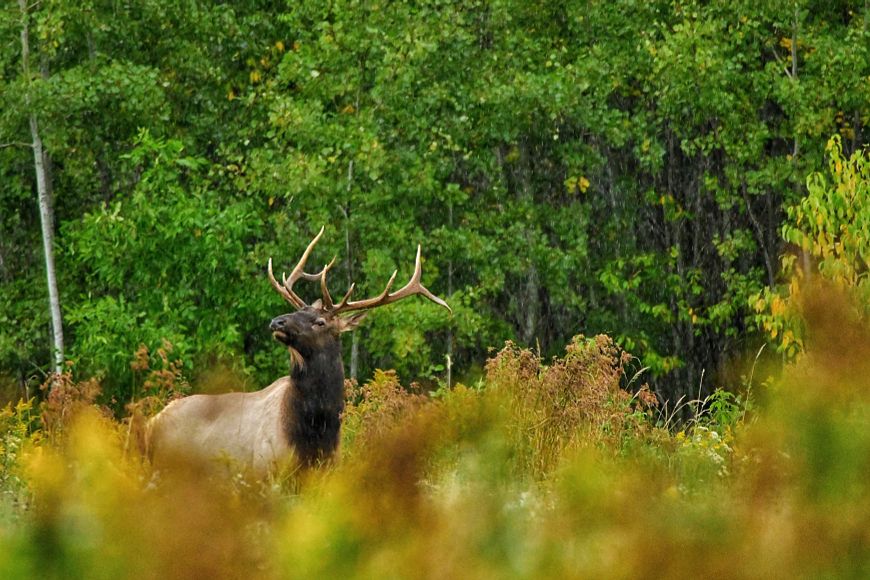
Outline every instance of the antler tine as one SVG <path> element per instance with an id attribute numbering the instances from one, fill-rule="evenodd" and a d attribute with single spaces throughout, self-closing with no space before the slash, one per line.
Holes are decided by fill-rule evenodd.
<path id="1" fill-rule="evenodd" d="M 280 295 L 298 309 L 303 309 L 308 305 L 293 290 L 294 283 L 300 279 L 320 283 L 322 295 L 322 309 L 333 314 L 369 309 L 392 303 L 415 294 L 421 295 L 452 312 L 448 304 L 443 300 L 433 294 L 422 285 L 422 246 L 418 244 L 414 272 L 408 283 L 396 292 L 390 293 L 398 272 L 394 271 L 382 292 L 373 298 L 356 301 L 350 300 L 356 285 L 352 283 L 344 296 L 339 303 L 335 304 L 328 289 L 327 276 L 336 261 L 336 256 L 316 274 L 311 274 L 304 271 L 305 265 L 314 247 L 325 232 L 325 225 L 312 240 L 289 275 L 282 273 L 282 282 L 280 283 L 275 279 L 271 257 L 268 263 L 268 277 L 271 284 Z"/>
<path id="2" fill-rule="evenodd" d="M 446 302 L 433 294 L 421 284 L 422 272 L 421 245 L 418 245 L 415 263 L 415 270 L 410 280 L 405 286 L 393 293 L 389 293 L 398 271 L 393 273 L 384 290 L 377 297 L 356 301 L 349 301 L 350 294 L 353 289 L 353 285 L 343 300 L 333 309 L 334 313 L 368 309 L 392 303 L 415 294 L 422 295 L 437 304 L 446 308 L 452 313 L 452 310 Z"/>
<path id="3" fill-rule="evenodd" d="M 389 291 L 393 284 L 397 275 L 398 270 L 394 270 L 384 289 L 381 294 L 371 300 L 375 300 L 375 303 L 379 303 L 384 300 L 389 296 Z"/>
<path id="4" fill-rule="evenodd" d="M 272 259 L 270 256 L 268 263 L 268 276 L 270 283 L 273 287 L 284 299 L 298 308 L 302 308 L 306 305 L 299 297 L 287 290 L 285 286 L 279 283 L 274 276 L 272 264 Z M 282 277 L 286 283 L 286 278 L 282 273 Z"/>
<path id="5" fill-rule="evenodd" d="M 324 285 L 326 274 L 333 266 L 337 258 L 332 258 L 334 259 L 319 272 L 315 274 L 311 274 L 303 271 L 299 272 L 295 280 L 289 279 L 286 274 L 282 274 L 282 278 L 284 286 L 292 285 L 296 280 L 301 279 L 314 282 L 320 282 L 322 289 Z M 331 295 L 329 297 L 328 288 L 325 293 L 325 300 L 329 300 L 331 304 Z"/>
<path id="6" fill-rule="evenodd" d="M 406 286 L 395 293 L 396 296 L 407 288 L 408 290 L 407 295 L 416 294 L 420 294 L 437 304 L 446 308 L 452 315 L 452 310 L 444 300 L 436 296 L 423 286 L 421 281 L 422 275 L 421 244 L 418 244 L 418 247 L 415 262 L 415 270 L 410 282 Z M 404 295 L 395 299 L 397 300 L 404 297 Z"/>
<path id="7" fill-rule="evenodd" d="M 303 269 L 307 260 L 315 246 L 325 231 L 324 225 L 319 232 L 309 244 L 297 264 L 294 268 L 289 277 L 282 273 L 282 284 L 278 283 L 274 276 L 272 268 L 272 262 L 270 257 L 268 268 L 269 281 L 278 293 L 298 309 L 302 309 L 307 305 L 292 289 L 294 283 L 301 278 L 311 281 L 318 281 L 324 276 L 331 264 L 318 274 L 307 274 Z"/>
<path id="8" fill-rule="evenodd" d="M 334 311 L 337 312 L 343 310 L 350 298 L 352 294 L 355 289 L 355 283 L 351 283 L 351 284 L 347 291 L 345 295 L 339 303 L 339 304 L 335 306 Z"/>
<path id="9" fill-rule="evenodd" d="M 335 255 L 332 260 L 327 264 L 319 274 L 324 308 L 327 310 L 331 310 L 334 306 L 332 298 L 328 289 L 326 278 L 328 271 L 332 268 L 336 261 L 337 257 Z"/>

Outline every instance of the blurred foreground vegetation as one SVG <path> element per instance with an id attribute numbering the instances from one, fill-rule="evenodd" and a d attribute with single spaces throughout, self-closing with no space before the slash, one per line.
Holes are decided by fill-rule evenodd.
<path id="1" fill-rule="evenodd" d="M 136 423 L 114 421 L 94 403 L 94 385 L 65 380 L 42 408 L 23 402 L 0 411 L 0 573 L 3 578 L 243 578 L 381 577 L 402 578 L 588 577 L 862 578 L 870 573 L 870 333 L 865 315 L 837 292 L 807 292 L 801 304 L 808 328 L 806 353 L 774 380 L 761 367 L 745 378 L 745 394 L 739 398 L 723 392 L 686 404 L 698 406 L 695 420 L 678 428 L 631 373 L 632 361 L 605 336 L 574 339 L 562 357 L 547 361 L 510 343 L 487 362 L 485 379 L 478 385 L 413 395 L 392 372 L 380 372 L 361 388 L 349 383 L 341 462 L 303 475 L 289 468 L 269 481 L 216 477 L 202 464 L 177 465 L 156 477 L 135 451 Z M 145 373 L 165 387 L 162 397 L 170 396 L 176 381 L 159 369 Z"/>

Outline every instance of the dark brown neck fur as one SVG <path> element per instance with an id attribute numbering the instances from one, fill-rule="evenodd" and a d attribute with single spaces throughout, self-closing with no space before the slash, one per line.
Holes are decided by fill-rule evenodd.
<path id="1" fill-rule="evenodd" d="M 336 340 L 334 344 L 310 353 L 301 352 L 304 364 L 295 364 L 290 376 L 292 383 L 284 398 L 282 411 L 283 427 L 287 442 L 293 448 L 302 467 L 309 467 L 331 458 L 338 448 L 340 436 L 340 417 L 344 407 L 344 375 L 342 363 L 340 342 Z"/>

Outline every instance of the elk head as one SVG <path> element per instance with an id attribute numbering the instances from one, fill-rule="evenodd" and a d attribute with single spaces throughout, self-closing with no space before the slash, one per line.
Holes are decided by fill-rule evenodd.
<path id="1" fill-rule="evenodd" d="M 274 276 L 271 257 L 268 263 L 268 277 L 272 286 L 284 299 L 295 307 L 297 311 L 276 317 L 270 325 L 274 338 L 287 346 L 295 364 L 300 364 L 319 353 L 326 351 L 333 351 L 338 347 L 340 334 L 355 329 L 371 309 L 393 303 L 413 295 L 421 295 L 452 312 L 447 303 L 422 285 L 421 245 L 418 245 L 414 272 L 407 284 L 394 292 L 390 292 L 398 271 L 394 271 L 382 292 L 375 297 L 359 300 L 351 300 L 356 284 L 351 285 L 342 299 L 335 303 L 328 288 L 327 275 L 337 260 L 333 258 L 319 273 L 311 274 L 303 270 L 312 251 L 324 232 L 323 226 L 320 231 L 309 244 L 289 276 L 283 273 L 281 283 Z M 292 290 L 294 285 L 299 279 L 320 283 L 322 297 L 309 305 Z"/>

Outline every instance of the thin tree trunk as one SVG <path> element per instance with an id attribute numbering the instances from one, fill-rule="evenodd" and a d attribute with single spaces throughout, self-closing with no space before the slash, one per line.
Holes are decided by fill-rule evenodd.
<path id="1" fill-rule="evenodd" d="M 535 342 L 538 346 L 538 350 L 540 355 L 540 338 L 538 334 L 538 327 L 541 316 L 539 271 L 535 262 L 534 253 L 530 251 L 525 290 L 525 296 L 526 304 L 520 307 L 525 309 L 524 334 L 524 340 L 530 347 Z M 530 182 L 531 165 L 528 148 L 524 142 L 521 147 L 521 154 L 522 166 L 519 171 L 520 191 L 519 193 L 524 202 L 534 204 L 534 195 L 532 186 Z M 533 238 L 530 229 L 537 224 L 530 223 L 526 229 L 525 236 L 528 247 L 531 251 Z"/>
<path id="2" fill-rule="evenodd" d="M 765 240 L 765 233 L 763 228 L 753 212 L 747 190 L 746 182 L 741 182 L 741 192 L 747 209 L 747 213 L 751 223 L 756 232 L 763 256 L 768 278 L 768 284 L 771 289 L 775 287 L 775 270 L 772 257 Z"/>
<path id="3" fill-rule="evenodd" d="M 59 373 L 63 371 L 64 347 L 62 321 L 58 288 L 56 278 L 53 247 L 54 227 L 54 218 L 50 193 L 51 187 L 47 169 L 46 155 L 39 132 L 39 126 L 36 114 L 32 111 L 29 87 L 30 83 L 30 71 L 29 18 L 26 0 L 19 0 L 22 21 L 21 36 L 23 73 L 29 89 L 25 92 L 26 105 L 29 111 L 29 121 L 34 159 L 46 271 L 54 346 L 54 362 L 55 372 Z"/>
<path id="4" fill-rule="evenodd" d="M 452 384 L 452 372 L 454 340 L 451 322 L 447 330 L 446 376 L 447 389 L 451 388 Z M 451 256 L 448 261 L 448 296 L 451 296 L 453 292 L 453 260 L 451 251 Z M 453 214 L 453 203 L 451 200 L 448 205 L 448 222 L 452 234 L 454 225 Z"/>
<path id="5" fill-rule="evenodd" d="M 38 129 L 38 123 L 35 115 L 30 116 L 30 125 L 33 145 L 38 196 L 49 299 L 54 343 L 55 365 L 55 372 L 62 373 L 64 357 L 64 343 L 60 302 L 56 276 L 53 246 L 54 228 L 54 219 L 49 190 L 44 151 Z"/>
<path id="6" fill-rule="evenodd" d="M 531 346 L 533 340 L 537 339 L 537 332 L 539 316 L 539 311 L 538 298 L 540 290 L 539 277 L 537 268 L 531 259 L 527 271 L 527 277 L 525 287 L 525 304 L 520 304 L 525 310 L 525 314 L 523 328 L 523 339 L 527 345 Z M 527 241 L 530 241 L 530 236 L 526 236 Z"/>
<path id="7" fill-rule="evenodd" d="M 347 194 L 346 207 L 341 208 L 345 218 L 345 229 L 348 283 L 348 287 L 353 284 L 353 258 L 351 252 L 350 229 L 350 213 L 351 195 L 354 178 L 354 159 L 352 158 L 348 161 L 346 194 Z M 358 376 L 360 341 L 360 332 L 353 332 L 351 340 L 351 356 L 349 372 L 351 380 L 356 380 Z M 357 88 L 354 103 L 354 115 L 358 116 L 359 114 L 362 84 L 365 74 L 366 67 L 365 56 L 359 61 L 360 75 L 360 83 Z"/>
<path id="8" fill-rule="evenodd" d="M 353 282 L 353 275 L 350 233 L 350 212 L 349 208 L 350 200 L 350 194 L 354 176 L 354 162 L 352 158 L 348 163 L 347 178 L 348 207 L 340 206 L 345 219 L 346 266 L 348 278 L 348 288 Z M 349 370 L 349 375 L 352 380 L 356 380 L 358 376 L 359 358 L 359 332 L 353 332 L 351 338 L 351 356 Z"/>

